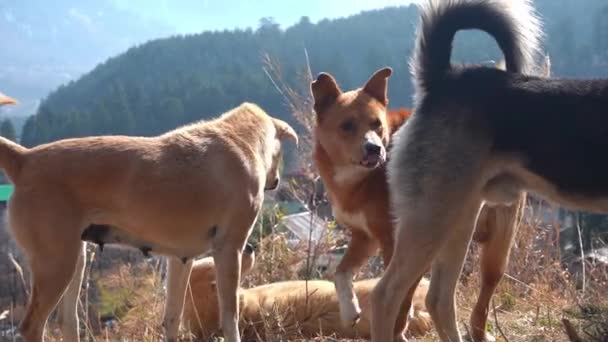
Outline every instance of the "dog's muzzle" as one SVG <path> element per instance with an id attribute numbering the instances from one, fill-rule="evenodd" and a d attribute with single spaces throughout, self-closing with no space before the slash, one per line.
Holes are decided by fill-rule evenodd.
<path id="1" fill-rule="evenodd" d="M 364 151 L 364 156 L 360 163 L 362 167 L 370 168 L 374 168 L 382 164 L 385 160 L 385 155 L 384 147 L 375 143 L 371 142 L 366 142 L 363 147 Z"/>

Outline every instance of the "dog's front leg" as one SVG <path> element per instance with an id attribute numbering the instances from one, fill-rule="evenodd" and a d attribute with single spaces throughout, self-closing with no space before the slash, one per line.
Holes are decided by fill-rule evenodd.
<path id="1" fill-rule="evenodd" d="M 227 342 L 240 342 L 240 337 L 238 327 L 239 312 L 238 289 L 240 282 L 240 275 L 242 256 L 242 246 L 236 246 L 228 244 L 215 249 L 213 256 L 216 267 L 217 288 L 219 301 L 220 317 L 220 323 L 225 338 Z"/>
<path id="2" fill-rule="evenodd" d="M 340 263 L 337 267 L 334 282 L 338 296 L 341 321 L 345 327 L 350 327 L 355 325 L 359 318 L 361 310 L 358 301 L 357 297 L 353 289 L 353 276 L 378 247 L 376 243 L 365 233 L 354 229 L 346 252 Z"/>
<path id="3" fill-rule="evenodd" d="M 172 256 L 167 259 L 168 266 L 167 277 L 167 287 L 166 302 L 163 321 L 163 325 L 165 332 L 165 340 L 169 342 L 177 341 L 179 327 L 181 320 L 184 304 L 186 291 L 194 259 L 190 259 L 184 263 L 182 260 L 174 256 Z"/>

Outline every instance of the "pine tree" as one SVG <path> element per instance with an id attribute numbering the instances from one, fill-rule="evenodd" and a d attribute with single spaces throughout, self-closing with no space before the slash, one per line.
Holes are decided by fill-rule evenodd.
<path id="1" fill-rule="evenodd" d="M 1 136 L 12 141 L 17 141 L 16 132 L 14 127 L 12 121 L 8 119 L 4 119 L 0 124 L 0 136 Z"/>

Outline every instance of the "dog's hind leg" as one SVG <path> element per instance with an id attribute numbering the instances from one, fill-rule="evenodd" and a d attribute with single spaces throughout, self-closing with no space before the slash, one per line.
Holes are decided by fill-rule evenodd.
<path id="1" fill-rule="evenodd" d="M 394 254 L 384 274 L 371 295 L 372 317 L 372 341 L 376 342 L 393 340 L 397 321 L 401 310 L 406 313 L 410 310 L 412 296 L 422 276 L 433 264 L 433 274 L 431 280 L 431 289 L 427 297 L 427 306 L 436 326 L 443 330 L 440 335 L 444 341 L 460 342 L 460 338 L 455 322 L 440 322 L 440 317 L 451 321 L 455 320 L 455 313 L 453 293 L 481 203 L 481 196 L 475 196 L 476 174 L 473 162 L 459 164 L 463 169 L 453 169 L 448 173 L 439 156 L 436 160 L 418 162 L 418 167 L 398 167 L 402 165 L 416 165 L 415 160 L 410 161 L 409 157 L 418 157 L 425 152 L 416 153 L 401 160 L 393 161 L 393 178 L 389 175 L 393 197 L 394 212 L 398 220 L 396 231 Z M 418 146 L 412 145 L 415 151 Z M 444 338 L 449 335 L 451 339 Z"/>
<path id="2" fill-rule="evenodd" d="M 78 306 L 85 269 L 86 263 L 86 243 L 83 242 L 79 253 L 74 275 L 57 308 L 58 323 L 63 336 L 64 341 L 78 341 L 80 336 L 79 332 L 78 311 Z"/>
<path id="3" fill-rule="evenodd" d="M 480 266 L 481 274 L 481 287 L 478 299 L 471 316 L 471 332 L 473 341 L 492 341 L 496 339 L 485 330 L 491 297 L 504 274 L 508 261 L 510 250 L 519 225 L 525 199 L 524 194 L 519 201 L 511 205 L 501 205 L 494 207 L 484 206 L 478 220 L 474 239 L 481 244 Z"/>
<path id="4" fill-rule="evenodd" d="M 20 330 L 25 341 L 30 342 L 37 342 L 42 341 L 45 326 L 49 315 L 55 307 L 74 276 L 76 266 L 82 243 L 78 238 L 54 242 L 61 247 L 48 248 L 42 246 L 34 252 L 27 254 L 32 276 L 32 286 L 31 293 L 26 314 L 21 323 Z M 58 249 L 62 252 L 57 253 Z"/>
<path id="5" fill-rule="evenodd" d="M 356 230 L 352 230 L 352 235 L 346 252 L 344 256 L 337 267 L 334 282 L 339 302 L 339 309 L 342 324 L 346 327 L 350 327 L 357 323 L 361 311 L 356 294 L 353 289 L 353 276 L 359 269 L 378 248 L 378 244 L 373 240 L 364 232 Z"/>
<path id="6" fill-rule="evenodd" d="M 398 224 L 395 247 L 393 256 L 381 279 L 371 293 L 371 331 L 372 341 L 390 341 L 394 338 L 397 319 L 401 311 L 409 312 L 411 305 L 411 298 L 419 280 L 430 265 L 437 251 L 441 246 L 441 238 L 430 234 L 423 234 L 428 223 L 420 222 L 416 225 L 414 221 L 415 215 L 406 215 L 411 220 L 401 220 Z M 422 251 L 415 247 L 425 247 Z"/>
<path id="7" fill-rule="evenodd" d="M 430 286 L 426 301 L 427 307 L 435 324 L 437 332 L 442 341 L 459 342 L 461 338 L 457 323 L 457 318 L 454 294 L 459 277 L 461 273 L 465 258 L 472 235 L 481 204 L 481 198 L 465 201 L 457 207 L 461 211 L 450 224 L 450 234 L 432 265 Z"/>
<path id="8" fill-rule="evenodd" d="M 189 259 L 185 264 L 181 259 L 173 256 L 167 258 L 168 269 L 167 276 L 167 289 L 165 306 L 163 322 L 163 326 L 165 331 L 165 340 L 171 342 L 177 341 L 179 327 L 181 320 L 185 300 L 186 290 L 189 282 L 190 274 L 192 269 L 193 259 Z"/>
<path id="9" fill-rule="evenodd" d="M 397 342 L 406 341 L 405 333 L 408 328 L 408 319 L 412 317 L 413 313 L 413 309 L 410 305 L 410 310 L 400 310 L 395 326 L 395 337 L 394 341 Z M 377 237 L 380 242 L 384 266 L 386 268 L 389 264 L 394 251 L 394 233 L 391 229 L 391 234 L 386 234 Z M 409 291 L 403 304 L 406 308 L 413 299 L 414 291 Z M 420 281 L 419 279 L 416 283 Z"/>

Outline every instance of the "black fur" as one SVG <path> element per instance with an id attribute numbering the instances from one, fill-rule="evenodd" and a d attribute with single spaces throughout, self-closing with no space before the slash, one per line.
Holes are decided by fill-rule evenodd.
<path id="1" fill-rule="evenodd" d="M 153 250 L 150 247 L 146 246 L 142 246 L 140 249 L 145 258 L 150 257 L 150 252 Z"/>
<path id="2" fill-rule="evenodd" d="M 486 31 L 497 40 L 505 55 L 508 70 L 521 73 L 526 54 L 524 50 L 533 48 L 526 41 L 518 22 L 498 7 L 496 1 L 462 1 L 446 0 L 447 5 L 437 5 L 423 12 L 423 23 L 412 68 L 419 81 L 417 114 L 419 120 L 441 120 L 447 128 L 457 123 L 466 125 L 469 132 L 481 141 L 490 140 L 493 155 L 517 156 L 522 159 L 527 169 L 555 185 L 562 193 L 596 197 L 608 195 L 608 158 L 604 157 L 608 149 L 608 80 L 573 80 L 540 78 L 490 68 L 478 67 L 457 68 L 449 64 L 452 40 L 457 30 L 468 28 L 478 28 Z M 527 32 L 537 31 L 533 28 Z"/>
<path id="3" fill-rule="evenodd" d="M 92 224 L 85 229 L 81 235 L 81 240 L 83 241 L 92 242 L 99 245 L 100 252 L 103 252 L 103 248 L 108 235 L 110 231 L 110 227 L 106 225 Z"/>

